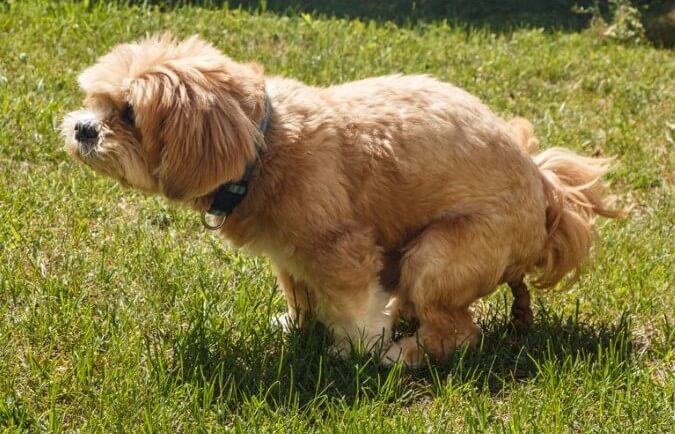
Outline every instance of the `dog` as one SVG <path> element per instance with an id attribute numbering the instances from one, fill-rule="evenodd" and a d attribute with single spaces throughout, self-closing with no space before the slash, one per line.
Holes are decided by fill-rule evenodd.
<path id="1" fill-rule="evenodd" d="M 131 188 L 162 195 L 202 213 L 204 223 L 247 252 L 268 257 L 289 307 L 280 324 L 303 324 L 310 315 L 331 329 L 337 352 L 344 355 L 358 347 L 376 355 L 385 364 L 401 362 L 417 367 L 427 356 L 441 362 L 458 346 L 473 346 L 480 335 L 469 306 L 507 282 L 514 292 L 514 320 L 529 323 L 532 317 L 525 277 L 537 288 L 551 288 L 582 264 L 591 246 L 595 216 L 618 217 L 623 213 L 607 206 L 601 181 L 612 160 L 584 157 L 559 147 L 536 153 L 538 143 L 530 122 L 520 117 L 506 123 L 468 92 L 425 75 L 391 75 L 318 88 L 287 78 L 266 76 L 256 63 L 237 63 L 197 35 L 180 41 L 166 34 L 116 46 L 78 76 L 79 87 L 85 92 L 84 109 L 67 114 L 61 128 L 67 152 L 77 160 Z M 400 317 L 419 323 L 417 333 L 394 340 L 392 329 Z"/>

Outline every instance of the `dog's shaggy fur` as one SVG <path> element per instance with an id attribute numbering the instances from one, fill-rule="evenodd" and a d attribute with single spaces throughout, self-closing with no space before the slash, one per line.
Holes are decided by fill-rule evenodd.
<path id="1" fill-rule="evenodd" d="M 403 360 L 412 366 L 420 362 L 423 350 L 441 360 L 458 344 L 472 344 L 479 334 L 468 307 L 503 283 L 510 283 L 519 302 L 528 296 L 522 278 L 530 272 L 536 285 L 549 288 L 582 263 L 591 245 L 594 215 L 618 216 L 603 203 L 601 180 L 609 160 L 581 157 L 558 147 L 530 157 L 538 145 L 530 123 L 522 118 L 506 123 L 467 92 L 427 76 L 385 76 L 324 88 L 311 87 L 290 79 L 264 76 L 260 65 L 236 63 L 196 36 L 179 43 L 167 35 L 117 46 L 80 75 L 79 84 L 86 93 L 85 110 L 68 114 L 62 128 L 69 154 L 129 186 L 185 203 L 200 212 L 209 208 L 214 188 L 241 177 L 248 162 L 257 159 L 249 193 L 219 230 L 236 245 L 270 258 L 288 304 L 287 320 L 301 322 L 310 313 L 333 330 L 340 351 L 356 342 L 380 354 L 384 361 Z M 420 321 L 417 335 L 392 341 L 392 327 L 398 315 Z M 269 129 L 263 138 L 255 125 L 263 118 L 266 90 L 272 101 Z M 88 121 L 97 135 L 86 143 L 75 139 L 76 123 Z M 254 144 L 264 143 L 258 156 Z"/>

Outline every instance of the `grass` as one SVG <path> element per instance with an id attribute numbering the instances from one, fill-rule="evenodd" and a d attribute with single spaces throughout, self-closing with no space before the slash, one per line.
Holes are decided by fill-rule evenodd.
<path id="1" fill-rule="evenodd" d="M 430 18 L 408 23 L 320 15 L 191 6 L 162 7 L 99 2 L 4 2 L 0 4 L 0 426 L 9 432 L 64 431 L 99 432 L 121 431 L 370 432 L 457 431 L 542 432 L 597 431 L 668 432 L 675 422 L 673 247 L 675 218 L 672 195 L 675 116 L 675 54 L 643 44 L 624 45 L 601 39 L 592 31 L 525 26 L 501 32 L 470 23 L 452 23 Z M 593 262 L 569 290 L 537 295 L 535 325 L 528 335 L 512 335 L 507 330 L 509 296 L 503 289 L 477 304 L 476 313 L 485 333 L 481 347 L 476 353 L 457 354 L 446 363 L 413 371 L 380 368 L 362 356 L 344 362 L 329 356 L 328 337 L 321 327 L 284 337 L 269 319 L 285 309 L 266 260 L 244 257 L 201 228 L 196 214 L 126 190 L 67 159 L 56 129 L 64 113 L 79 106 L 81 98 L 74 77 L 115 43 L 166 29 L 182 36 L 198 32 L 236 59 L 260 61 L 268 73 L 288 75 L 318 85 L 393 72 L 429 73 L 470 90 L 504 117 L 520 114 L 532 120 L 544 146 L 563 145 L 587 154 L 618 156 L 618 166 L 609 179 L 623 204 L 634 206 L 630 219 L 601 223 Z"/>

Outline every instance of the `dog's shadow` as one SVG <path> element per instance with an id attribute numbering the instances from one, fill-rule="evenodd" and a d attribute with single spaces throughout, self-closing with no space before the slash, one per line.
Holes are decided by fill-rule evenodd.
<path id="1" fill-rule="evenodd" d="M 546 369 L 562 369 L 566 363 L 582 360 L 592 367 L 601 354 L 609 352 L 622 361 L 630 359 L 633 351 L 628 315 L 624 314 L 613 323 L 588 323 L 581 321 L 578 316 L 558 314 L 541 306 L 530 331 L 517 333 L 509 327 L 507 309 L 485 314 L 481 324 L 483 331 L 482 343 L 477 351 L 456 352 L 448 361 L 440 365 L 430 364 L 416 370 L 405 369 L 401 365 L 386 369 L 367 356 L 355 356 L 345 361 L 330 354 L 330 334 L 318 324 L 284 335 L 270 324 L 252 332 L 243 333 L 198 319 L 176 336 L 163 338 L 161 346 L 156 339 L 148 339 L 148 355 L 153 373 L 166 384 L 186 385 L 203 394 L 203 402 L 212 404 L 225 403 L 231 408 L 255 397 L 273 407 L 315 405 L 339 399 L 348 405 L 365 396 L 385 401 L 410 402 L 439 393 L 447 382 L 467 385 L 496 393 L 509 384 L 534 380 Z"/>

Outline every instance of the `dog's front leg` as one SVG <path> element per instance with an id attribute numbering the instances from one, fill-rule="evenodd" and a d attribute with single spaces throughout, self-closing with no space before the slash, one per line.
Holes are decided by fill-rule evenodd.
<path id="1" fill-rule="evenodd" d="M 351 298 L 336 297 L 333 291 L 320 291 L 318 295 L 319 303 L 317 314 L 317 319 L 331 329 L 334 340 L 334 349 L 336 354 L 342 357 L 348 357 L 352 351 L 359 353 L 366 352 L 383 356 L 383 362 L 391 362 L 397 360 L 399 356 L 399 352 L 392 341 L 392 329 L 396 311 L 395 300 L 378 286 L 375 285 L 356 294 L 352 293 Z"/>
<path id="2" fill-rule="evenodd" d="M 314 310 L 317 319 L 332 330 L 335 341 L 335 348 L 340 356 L 348 356 L 352 350 L 368 352 L 379 355 L 386 364 L 399 359 L 400 349 L 392 340 L 393 323 L 398 311 L 397 300 L 391 293 L 384 290 L 380 282 L 379 275 L 383 265 L 382 252 L 375 243 L 374 238 L 367 229 L 342 230 L 321 237 L 331 241 L 324 244 L 325 248 L 313 250 L 311 256 L 307 256 L 306 268 L 315 291 L 316 303 Z"/>
<path id="3" fill-rule="evenodd" d="M 286 299 L 288 308 L 287 313 L 276 317 L 275 321 L 279 323 L 286 334 L 295 328 L 302 327 L 308 315 L 313 315 L 316 298 L 314 290 L 306 283 L 294 277 L 289 273 L 277 265 L 273 265 L 273 271 L 277 278 L 277 281 Z"/>

